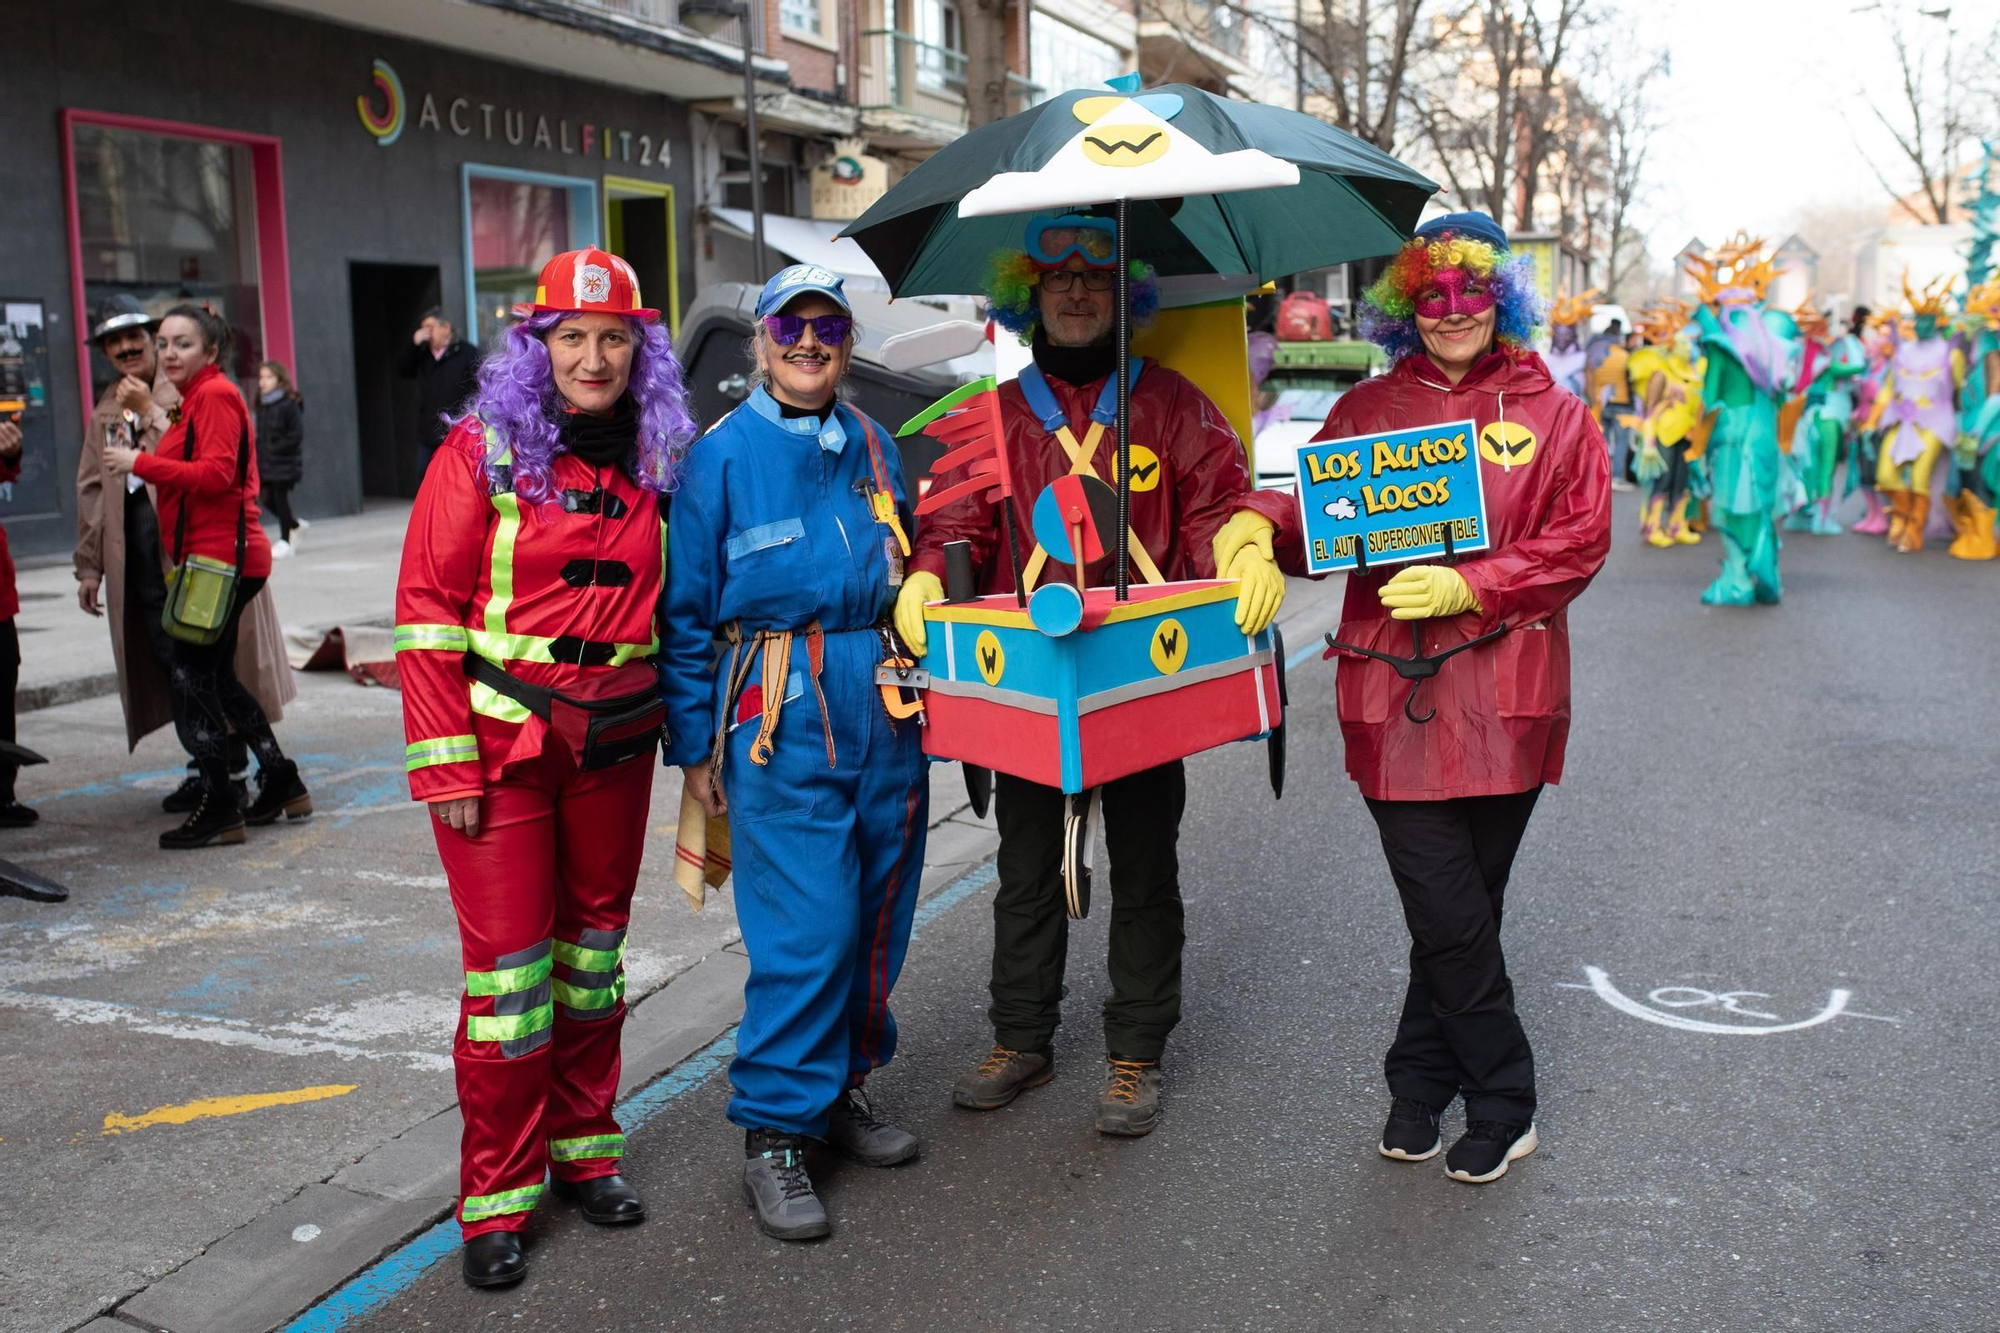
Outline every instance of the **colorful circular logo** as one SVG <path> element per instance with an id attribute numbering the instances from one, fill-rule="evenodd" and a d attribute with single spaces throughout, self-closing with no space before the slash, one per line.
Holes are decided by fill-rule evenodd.
<path id="1" fill-rule="evenodd" d="M 1160 622 L 1154 629 L 1150 642 L 1150 658 L 1156 669 L 1163 675 L 1176 674 L 1185 663 L 1188 652 L 1188 641 L 1186 631 L 1179 621 L 1170 618 Z"/>
<path id="2" fill-rule="evenodd" d="M 1158 489 L 1161 479 L 1161 466 L 1159 456 L 1150 448 L 1134 443 L 1130 445 L 1131 461 L 1131 491 L 1142 492 Z M 1114 486 L 1117 480 L 1117 456 L 1114 449 L 1111 466 Z"/>
<path id="3" fill-rule="evenodd" d="M 380 146 L 386 147 L 396 142 L 404 127 L 406 116 L 406 101 L 399 77 L 386 61 L 377 58 L 373 63 L 373 83 L 386 99 L 386 109 L 379 116 L 372 108 L 370 94 L 358 95 L 356 99 L 357 110 L 362 124 L 369 134 L 375 138 Z"/>
<path id="4" fill-rule="evenodd" d="M 1535 455 L 1538 440 L 1536 435 L 1525 426 L 1515 422 L 1496 422 L 1487 425 L 1481 430 L 1478 441 L 1479 454 L 1485 460 L 1504 467 L 1521 466 L 1531 462 Z"/>

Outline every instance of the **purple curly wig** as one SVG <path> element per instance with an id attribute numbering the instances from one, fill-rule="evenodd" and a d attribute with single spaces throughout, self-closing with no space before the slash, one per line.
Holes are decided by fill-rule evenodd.
<path id="1" fill-rule="evenodd" d="M 477 389 L 466 410 L 485 427 L 487 476 L 493 489 L 500 489 L 499 460 L 510 452 L 513 490 L 532 507 L 548 504 L 557 498 L 552 461 L 561 449 L 558 424 L 565 405 L 554 384 L 551 363 L 544 338 L 551 329 L 578 316 L 570 312 L 540 312 L 506 329 L 501 347 L 481 362 Z M 645 489 L 664 494 L 675 486 L 678 464 L 698 432 L 689 408 L 680 366 L 674 356 L 668 330 L 663 324 L 625 318 L 636 344 L 628 391 L 639 410 L 638 440 L 628 467 L 635 481 Z"/>

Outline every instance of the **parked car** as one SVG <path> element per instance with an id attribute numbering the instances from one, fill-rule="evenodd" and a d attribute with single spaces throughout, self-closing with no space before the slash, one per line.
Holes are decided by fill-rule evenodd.
<path id="1" fill-rule="evenodd" d="M 1258 488 L 1295 488 L 1297 480 L 1297 449 L 1308 442 L 1322 427 L 1335 402 L 1349 387 L 1387 368 L 1386 355 L 1372 342 L 1350 341 L 1279 342 L 1271 372 L 1260 388 L 1258 422 L 1252 446 Z"/>
<path id="2" fill-rule="evenodd" d="M 950 321 L 952 314 L 917 299 L 891 303 L 881 294 L 849 292 L 860 332 L 846 384 L 852 403 L 891 432 L 958 386 L 991 373 L 991 353 L 959 357 L 910 370 L 893 369 L 882 361 L 882 345 L 896 335 L 920 331 Z M 750 390 L 746 347 L 754 326 L 757 285 L 732 282 L 711 285 L 697 296 L 683 319 L 677 345 L 698 426 L 705 430 L 743 400 Z M 942 447 L 931 437 L 918 434 L 900 442 L 907 478 L 919 489 Z"/>

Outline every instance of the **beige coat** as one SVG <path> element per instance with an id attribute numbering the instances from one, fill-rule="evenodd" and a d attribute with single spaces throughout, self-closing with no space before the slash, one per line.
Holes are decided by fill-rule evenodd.
<path id="1" fill-rule="evenodd" d="M 130 749 L 148 733 L 172 721 L 166 673 L 154 650 L 148 628 L 128 618 L 124 579 L 126 566 L 124 511 L 127 492 L 123 479 L 107 477 L 101 462 L 107 429 L 121 419 L 113 385 L 97 403 L 80 451 L 77 481 L 78 542 L 73 559 L 77 580 L 101 579 L 100 596 L 108 618 Z M 283 706 L 297 696 L 271 591 L 267 585 L 244 611 L 235 663 L 238 675 L 274 724 L 282 717 Z M 156 448 L 168 425 L 167 412 L 179 401 L 177 391 L 162 377 L 154 387 L 155 409 L 141 425 L 138 447 L 149 450 Z M 132 604 L 128 613 L 137 616 L 140 608 Z"/>

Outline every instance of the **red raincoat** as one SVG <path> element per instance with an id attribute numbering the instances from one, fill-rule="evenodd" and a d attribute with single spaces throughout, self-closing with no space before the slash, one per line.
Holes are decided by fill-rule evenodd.
<path id="1" fill-rule="evenodd" d="M 1341 653 L 1335 690 L 1348 772 L 1371 800 L 1434 800 L 1520 792 L 1560 780 L 1570 717 L 1567 608 L 1601 568 L 1610 543 L 1609 455 L 1600 431 L 1580 398 L 1556 386 L 1539 356 L 1493 353 L 1475 365 L 1455 387 L 1423 354 L 1402 359 L 1384 376 L 1363 382 L 1340 398 L 1317 439 L 1331 439 L 1472 418 L 1480 429 L 1479 454 L 1491 547 L 1456 561 L 1481 610 L 1420 622 L 1424 652 L 1430 655 L 1507 623 L 1510 633 L 1451 658 L 1421 689 L 1414 710 L 1420 715 L 1435 706 L 1436 718 L 1418 726 L 1402 710 L 1410 686 L 1389 664 Z M 1377 594 L 1398 566 L 1348 576 L 1339 640 L 1407 658 L 1412 653 L 1410 622 L 1394 621 Z"/>
<path id="2" fill-rule="evenodd" d="M 1304 573 L 1298 502 L 1286 491 L 1252 491 L 1241 442 L 1221 411 L 1187 378 L 1148 359 L 1130 398 L 1130 436 L 1133 447 L 1132 528 L 1168 581 L 1215 578 L 1212 541 L 1232 513 L 1250 508 L 1274 520 L 1277 563 L 1291 572 Z M 943 544 L 967 539 L 980 594 L 1011 592 L 1014 588 L 1004 526 L 983 493 L 966 497 L 925 518 L 908 568 L 944 578 Z M 1044 430 L 1015 380 L 1000 386 L 1001 408 L 1014 489 L 1012 502 L 1025 564 L 1033 547 L 1032 508 L 1045 485 L 1071 471 L 1071 462 L 1056 436 Z M 1078 443 L 1085 440 L 1104 380 L 1079 387 L 1050 375 L 1046 380 Z M 1096 475 L 1109 483 L 1115 477 L 1116 433 L 1107 427 L 1092 457 Z M 1074 580 L 1070 567 L 1051 559 L 1036 585 Z M 1110 560 L 1090 571 L 1094 583 L 1110 583 Z M 946 487 L 966 475 L 955 471 L 935 483 Z"/>

